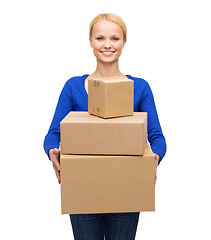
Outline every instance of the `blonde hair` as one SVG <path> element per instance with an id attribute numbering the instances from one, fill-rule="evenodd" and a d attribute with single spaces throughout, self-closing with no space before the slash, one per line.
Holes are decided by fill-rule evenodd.
<path id="1" fill-rule="evenodd" d="M 123 38 L 126 43 L 127 35 L 127 29 L 125 24 L 123 20 L 118 16 L 114 14 L 110 13 L 106 13 L 104 14 L 100 14 L 93 19 L 90 24 L 89 29 L 89 36 L 91 39 L 92 35 L 92 31 L 94 24 L 101 20 L 105 20 L 110 21 L 115 23 L 122 29 L 123 33 Z"/>

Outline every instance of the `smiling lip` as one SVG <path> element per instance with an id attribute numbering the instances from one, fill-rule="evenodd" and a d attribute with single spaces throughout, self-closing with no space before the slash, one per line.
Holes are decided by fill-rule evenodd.
<path id="1" fill-rule="evenodd" d="M 115 52 L 113 51 L 101 51 L 101 53 L 105 56 L 110 56 Z"/>

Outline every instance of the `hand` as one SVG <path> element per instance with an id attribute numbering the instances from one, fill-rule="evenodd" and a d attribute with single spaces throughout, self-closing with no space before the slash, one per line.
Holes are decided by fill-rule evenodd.
<path id="1" fill-rule="evenodd" d="M 154 153 L 155 161 L 156 162 L 155 165 L 155 183 L 156 185 L 157 175 L 157 168 L 160 158 L 160 156 L 159 155 Z"/>
<path id="2" fill-rule="evenodd" d="M 60 183 L 60 150 L 56 148 L 52 149 L 50 149 L 49 152 L 49 156 L 51 160 L 56 174 L 58 181 L 59 185 Z"/>

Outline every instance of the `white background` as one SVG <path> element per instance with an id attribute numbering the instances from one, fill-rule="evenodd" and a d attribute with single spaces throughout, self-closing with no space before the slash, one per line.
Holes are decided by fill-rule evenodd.
<path id="1" fill-rule="evenodd" d="M 0 176 L 1 192 L 0 204 L 1 234 L 4 240 L 11 239 L 64 239 L 74 239 L 68 215 L 60 215 L 60 189 L 50 162 L 43 151 L 43 141 L 49 127 L 63 85 L 70 77 L 94 72 L 96 62 L 88 41 L 88 29 L 90 21 L 99 13 L 109 12 L 116 13 L 125 20 L 128 30 L 128 39 L 120 59 L 120 70 L 125 74 L 143 78 L 148 81 L 153 91 L 161 125 L 167 142 L 167 154 L 159 166 L 156 188 L 156 212 L 141 213 L 136 238 L 146 240 L 211 239 L 210 226 L 211 207 L 210 180 L 211 163 L 210 150 L 211 121 L 210 106 L 211 59 L 210 12 L 209 1 L 181 0 L 174 1 L 164 0 L 125 1 L 119 0 L 94 1 L 42 0 L 31 1 L 27 0 L 9 0 L 0 2 L 0 59 L 1 147 L 1 172 Z"/>

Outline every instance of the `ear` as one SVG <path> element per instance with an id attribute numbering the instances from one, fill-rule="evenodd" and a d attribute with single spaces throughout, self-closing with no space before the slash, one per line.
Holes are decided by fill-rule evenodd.
<path id="1" fill-rule="evenodd" d="M 89 37 L 90 46 L 93 48 L 93 42 L 91 37 Z"/>

